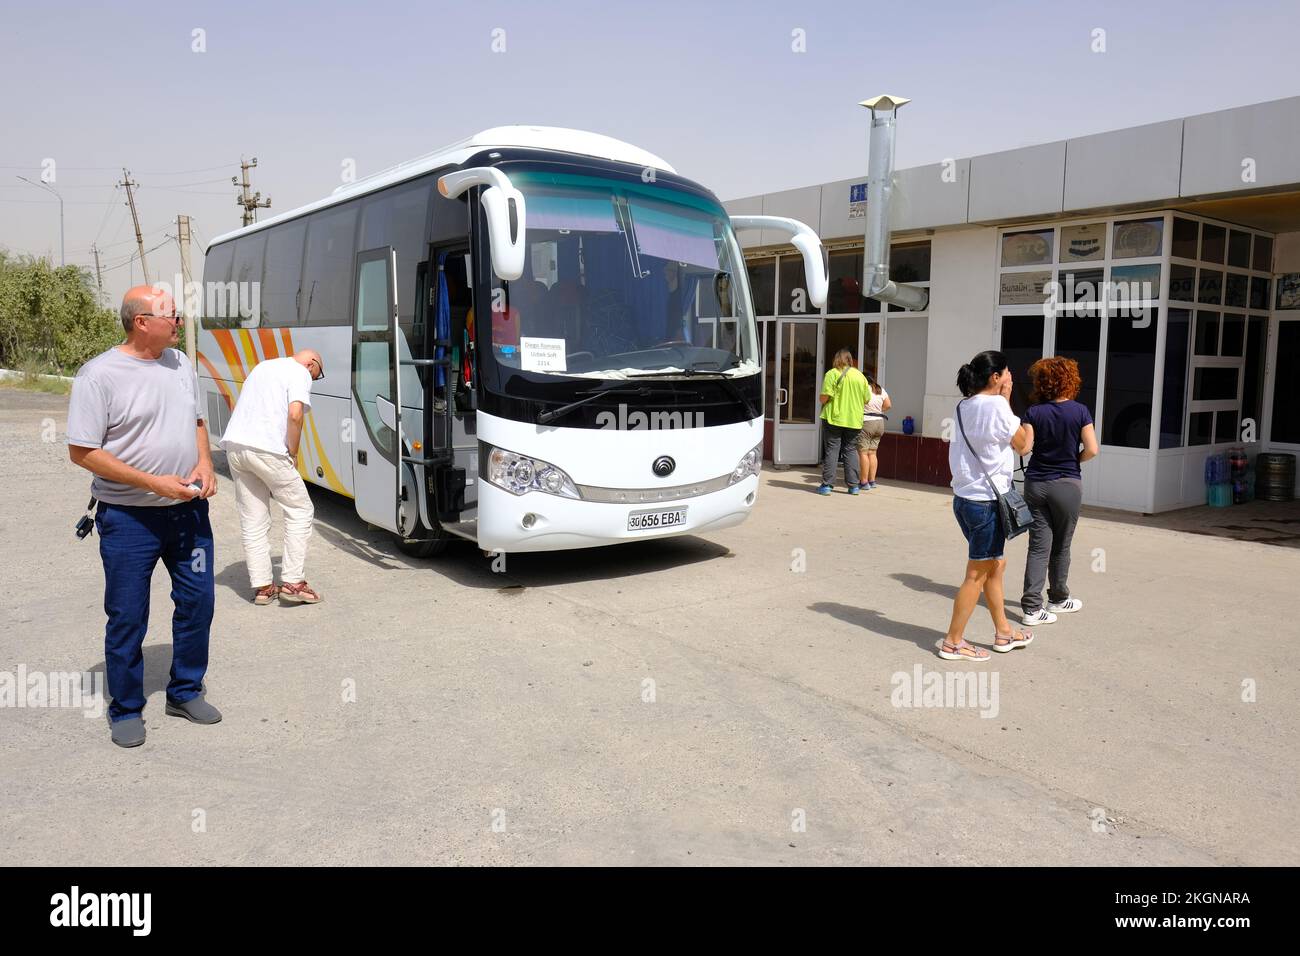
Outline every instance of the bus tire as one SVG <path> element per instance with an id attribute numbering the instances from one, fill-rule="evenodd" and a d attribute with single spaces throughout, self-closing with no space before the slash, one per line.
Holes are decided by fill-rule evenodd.
<path id="1" fill-rule="evenodd" d="M 398 548 L 404 555 L 417 558 L 428 558 L 436 556 L 445 551 L 450 541 L 451 536 L 440 529 L 434 532 L 430 532 L 425 529 L 420 529 L 421 537 L 409 537 L 397 536 L 396 540 Z"/>

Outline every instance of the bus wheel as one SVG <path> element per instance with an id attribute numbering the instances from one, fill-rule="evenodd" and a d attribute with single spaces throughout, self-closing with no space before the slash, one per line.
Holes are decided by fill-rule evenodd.
<path id="1" fill-rule="evenodd" d="M 425 529 L 420 529 L 421 537 L 406 537 L 398 536 L 396 539 L 399 550 L 406 555 L 417 558 L 429 558 L 441 554 L 448 546 L 451 536 L 443 531 L 430 532 Z"/>

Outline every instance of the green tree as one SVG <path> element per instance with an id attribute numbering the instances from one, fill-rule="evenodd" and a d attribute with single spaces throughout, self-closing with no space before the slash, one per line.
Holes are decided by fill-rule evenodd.
<path id="1" fill-rule="evenodd" d="M 15 257 L 0 249 L 0 366 L 11 368 L 36 365 L 47 371 L 58 374 L 71 374 L 91 357 L 119 343 L 123 337 L 116 313 L 99 305 L 93 277 L 88 270 L 78 266 L 53 267 L 47 260 L 24 256 Z"/>

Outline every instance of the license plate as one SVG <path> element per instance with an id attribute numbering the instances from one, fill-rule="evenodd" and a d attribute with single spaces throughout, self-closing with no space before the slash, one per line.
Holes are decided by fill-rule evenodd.
<path id="1" fill-rule="evenodd" d="M 631 513 L 628 518 L 628 531 L 652 530 L 676 527 L 685 524 L 687 512 L 687 508 L 683 508 L 635 512 Z"/>

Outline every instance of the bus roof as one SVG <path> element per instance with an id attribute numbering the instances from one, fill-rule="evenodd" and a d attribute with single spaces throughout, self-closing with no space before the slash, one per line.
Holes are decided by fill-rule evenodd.
<path id="1" fill-rule="evenodd" d="M 530 126 L 502 126 L 485 130 L 445 147 L 337 188 L 330 196 L 285 212 L 271 218 L 217 236 L 207 248 L 320 209 L 388 187 L 441 167 L 459 164 L 482 150 L 498 147 L 532 148 L 588 156 L 652 168 L 675 174 L 675 169 L 660 157 L 630 144 L 598 133 L 558 127 Z"/>

